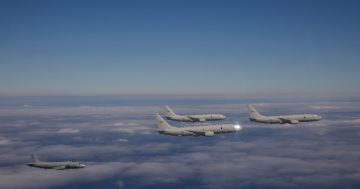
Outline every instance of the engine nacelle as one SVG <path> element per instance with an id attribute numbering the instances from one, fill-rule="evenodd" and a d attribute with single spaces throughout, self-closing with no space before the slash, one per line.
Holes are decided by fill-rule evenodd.
<path id="1" fill-rule="evenodd" d="M 206 131 L 204 135 L 210 137 L 210 136 L 214 136 L 214 132 L 210 131 L 207 131 L 207 133 Z"/>
<path id="2" fill-rule="evenodd" d="M 290 123 L 293 124 L 298 124 L 300 122 L 297 120 L 291 120 Z"/>

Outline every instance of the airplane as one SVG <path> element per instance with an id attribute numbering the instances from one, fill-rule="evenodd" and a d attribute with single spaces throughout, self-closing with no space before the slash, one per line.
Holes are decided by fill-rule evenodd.
<path id="1" fill-rule="evenodd" d="M 58 170 L 73 169 L 84 168 L 85 166 L 85 165 L 79 162 L 70 161 L 58 162 L 47 162 L 38 160 L 38 159 L 35 154 L 32 154 L 30 163 L 25 164 L 31 167 L 34 167 L 46 169 L 54 169 Z"/>
<path id="2" fill-rule="evenodd" d="M 206 136 L 208 137 L 213 136 L 216 134 L 227 133 L 236 132 L 242 129 L 242 127 L 238 124 L 221 124 L 217 125 L 197 126 L 177 127 L 172 126 L 167 123 L 159 114 L 156 114 L 156 122 L 158 126 L 158 132 L 161 134 L 177 136 Z"/>
<path id="3" fill-rule="evenodd" d="M 218 114 L 213 114 L 195 115 L 179 115 L 175 114 L 169 106 L 165 105 L 166 114 L 165 117 L 170 120 L 188 122 L 202 122 L 207 121 L 224 120 L 226 117 L 224 115 Z"/>
<path id="4" fill-rule="evenodd" d="M 250 115 L 249 119 L 252 121 L 264 123 L 276 123 L 285 124 L 283 123 L 297 124 L 301 122 L 319 121 L 320 119 L 321 121 L 322 117 L 318 115 L 312 114 L 308 114 L 288 115 L 270 116 L 266 116 L 262 115 L 259 113 L 257 111 L 252 105 L 248 105 L 247 108 Z"/>

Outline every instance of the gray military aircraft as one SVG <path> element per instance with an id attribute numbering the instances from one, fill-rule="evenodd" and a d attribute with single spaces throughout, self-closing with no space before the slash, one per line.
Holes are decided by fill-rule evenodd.
<path id="1" fill-rule="evenodd" d="M 178 121 L 191 122 L 202 122 L 207 121 L 224 120 L 226 117 L 224 115 L 218 114 L 213 114 L 195 115 L 179 115 L 175 114 L 169 106 L 165 105 L 166 114 L 165 117 L 170 120 Z"/>
<path id="2" fill-rule="evenodd" d="M 70 161 L 58 162 L 47 162 L 38 160 L 38 159 L 35 154 L 32 154 L 31 159 L 31 161 L 25 165 L 27 165 L 33 167 L 41 168 L 46 169 L 54 169 L 58 170 L 73 169 L 84 168 L 85 166 L 85 165 L 79 162 Z"/>
<path id="3" fill-rule="evenodd" d="M 285 124 L 283 123 L 297 124 L 300 122 L 318 121 L 322 119 L 322 117 L 318 115 L 312 114 L 308 114 L 288 115 L 270 116 L 266 116 L 262 115 L 256 111 L 256 110 L 252 105 L 248 105 L 247 108 L 250 115 L 249 119 L 252 121 L 266 123 L 276 123 Z"/>
<path id="4" fill-rule="evenodd" d="M 217 125 L 197 126 L 177 127 L 172 126 L 167 123 L 159 114 L 156 114 L 156 122 L 158 126 L 158 132 L 161 134 L 179 136 L 213 136 L 216 134 L 225 133 L 236 132 L 242 129 L 242 127 L 238 124 L 221 124 Z"/>

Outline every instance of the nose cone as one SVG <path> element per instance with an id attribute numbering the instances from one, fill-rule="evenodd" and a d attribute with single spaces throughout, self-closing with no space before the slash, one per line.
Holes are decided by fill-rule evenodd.
<path id="1" fill-rule="evenodd" d="M 80 164 L 79 167 L 81 168 L 85 168 L 87 166 L 84 164 Z"/>
<path id="2" fill-rule="evenodd" d="M 238 131 L 242 129 L 243 128 L 239 125 L 241 124 L 235 124 L 234 127 L 235 130 Z"/>
<path id="3" fill-rule="evenodd" d="M 219 117 L 222 119 L 226 119 L 226 116 L 222 115 Z"/>
<path id="4" fill-rule="evenodd" d="M 317 116 L 317 120 L 321 120 L 323 118 L 321 116 Z"/>

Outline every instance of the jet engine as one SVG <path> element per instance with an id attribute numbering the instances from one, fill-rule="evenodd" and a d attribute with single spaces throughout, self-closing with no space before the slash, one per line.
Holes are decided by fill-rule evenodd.
<path id="1" fill-rule="evenodd" d="M 214 132 L 210 131 L 207 131 L 207 133 L 206 131 L 204 135 L 210 137 L 210 136 L 214 136 Z"/>
<path id="2" fill-rule="evenodd" d="M 300 122 L 297 120 L 291 120 L 290 123 L 293 124 L 298 124 Z"/>

